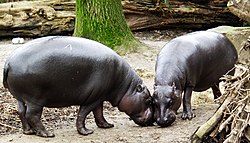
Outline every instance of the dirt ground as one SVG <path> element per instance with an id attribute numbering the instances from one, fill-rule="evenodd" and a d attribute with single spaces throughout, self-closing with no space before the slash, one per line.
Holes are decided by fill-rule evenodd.
<path id="1" fill-rule="evenodd" d="M 54 132 L 56 136 L 53 138 L 43 138 L 32 135 L 26 135 L 22 134 L 21 123 L 18 117 L 16 102 L 9 92 L 2 88 L 0 83 L 0 143 L 45 143 L 43 142 L 56 143 L 60 142 L 65 143 L 72 142 L 76 143 L 80 142 L 93 143 L 113 142 L 122 143 L 145 142 L 150 143 L 185 143 L 190 142 L 190 137 L 200 125 L 202 125 L 214 112 L 218 106 L 213 101 L 211 90 L 199 93 L 193 93 L 192 105 L 196 117 L 190 121 L 185 121 L 180 119 L 182 109 L 179 109 L 177 119 L 172 126 L 165 128 L 161 128 L 157 126 L 145 127 L 141 127 L 135 124 L 125 113 L 119 112 L 117 108 L 111 107 L 110 103 L 105 103 L 104 115 L 109 122 L 114 124 L 115 127 L 108 129 L 104 129 L 98 128 L 95 124 L 92 113 L 88 117 L 86 121 L 86 127 L 95 130 L 93 134 L 86 136 L 78 135 L 75 125 L 77 109 L 79 108 L 75 106 L 66 108 L 54 109 L 56 108 L 51 109 L 45 108 L 42 117 L 42 121 L 46 128 Z M 140 32 L 134 33 L 139 40 L 150 48 L 147 50 L 139 50 L 137 53 L 133 53 L 123 56 L 128 62 L 138 73 L 143 79 L 152 94 L 153 89 L 154 75 L 154 67 L 157 54 L 162 46 L 168 41 L 173 38 L 187 32 L 182 30 L 177 30 L 173 31 L 160 31 Z M 13 45 L 10 40 L 2 40 L 0 43 L 0 70 L 1 74 L 4 62 L 9 53 L 21 45 Z M 0 76 L 2 84 L 2 73 Z"/>

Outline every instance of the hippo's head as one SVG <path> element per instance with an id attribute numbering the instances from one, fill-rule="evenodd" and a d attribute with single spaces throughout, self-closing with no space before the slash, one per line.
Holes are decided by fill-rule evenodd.
<path id="1" fill-rule="evenodd" d="M 124 95 L 120 102 L 118 106 L 119 110 L 124 112 L 128 115 L 129 115 L 132 120 L 137 124 L 141 126 L 146 126 L 153 125 L 153 115 L 152 98 L 149 92 L 149 91 L 145 85 L 141 83 L 136 86 L 134 90 L 133 88 L 129 93 L 131 94 L 128 94 Z"/>
<path id="2" fill-rule="evenodd" d="M 166 85 L 162 86 L 157 86 L 157 84 L 154 88 L 153 98 L 154 112 L 154 119 L 159 126 L 163 127 L 170 126 L 176 119 L 176 114 L 181 104 L 181 93 L 180 91 L 176 89 L 175 85 L 170 86 Z"/>

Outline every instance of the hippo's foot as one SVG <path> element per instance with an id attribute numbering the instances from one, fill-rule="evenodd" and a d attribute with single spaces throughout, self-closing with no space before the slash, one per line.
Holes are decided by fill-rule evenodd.
<path id="1" fill-rule="evenodd" d="M 46 137 L 55 137 L 54 133 L 47 131 L 37 131 L 36 134 L 37 136 Z"/>
<path id="2" fill-rule="evenodd" d="M 188 119 L 189 120 L 190 120 L 195 117 L 197 116 L 193 113 L 191 112 L 183 112 L 181 118 L 184 120 Z"/>
<path id="3" fill-rule="evenodd" d="M 107 122 L 103 122 L 105 123 L 96 123 L 99 128 L 110 128 L 114 127 L 114 124 L 111 124 Z"/>
<path id="4" fill-rule="evenodd" d="M 35 131 L 31 129 L 23 129 L 23 134 L 30 135 L 36 134 L 35 133 Z"/>
<path id="5" fill-rule="evenodd" d="M 78 128 L 78 133 L 82 135 L 88 135 L 93 133 L 93 130 L 92 130 L 85 128 L 80 128 L 79 130 Z"/>

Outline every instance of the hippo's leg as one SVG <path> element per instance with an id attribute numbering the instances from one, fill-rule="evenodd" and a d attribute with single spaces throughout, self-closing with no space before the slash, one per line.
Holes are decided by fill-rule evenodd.
<path id="1" fill-rule="evenodd" d="M 29 124 L 36 133 L 36 135 L 43 137 L 54 137 L 55 135 L 51 132 L 47 131 L 43 125 L 42 124 L 40 120 L 42 113 L 43 107 L 40 106 L 29 102 L 29 103 L 26 104 L 27 106 L 25 117 L 27 120 Z"/>
<path id="2" fill-rule="evenodd" d="M 195 118 L 195 114 L 192 113 L 191 104 L 191 97 L 193 89 L 193 87 L 186 87 L 184 92 L 183 101 L 183 112 L 181 118 L 185 120 L 185 119 L 189 119 L 190 121 L 194 116 Z"/>
<path id="3" fill-rule="evenodd" d="M 219 82 L 217 83 L 212 86 L 212 90 L 214 95 L 214 99 L 216 99 L 221 96 L 221 93 L 219 87 Z"/>
<path id="4" fill-rule="evenodd" d="M 81 105 L 77 116 L 76 125 L 78 133 L 84 135 L 92 134 L 93 132 L 93 130 L 87 129 L 85 126 L 85 120 L 88 114 L 100 104 L 100 101 L 96 102 L 95 102 L 89 105 L 83 106 L 85 105 Z"/>
<path id="5" fill-rule="evenodd" d="M 27 120 L 25 117 L 27 107 L 26 106 L 24 102 L 20 101 L 18 101 L 18 111 L 19 117 L 22 123 L 23 131 L 23 133 L 28 135 L 36 133 L 35 132 L 34 129 L 33 131 Z"/>
<path id="6" fill-rule="evenodd" d="M 114 127 L 114 125 L 107 122 L 103 115 L 103 102 L 93 110 L 93 112 L 95 120 L 96 123 L 99 128 L 109 128 Z"/>

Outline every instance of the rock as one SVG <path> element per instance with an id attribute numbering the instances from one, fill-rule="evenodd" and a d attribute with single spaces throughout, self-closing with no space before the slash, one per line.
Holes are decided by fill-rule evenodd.
<path id="1" fill-rule="evenodd" d="M 18 38 L 20 37 L 16 38 L 13 38 L 12 41 L 13 44 L 23 44 L 24 43 L 24 39 L 22 38 Z"/>
<path id="2" fill-rule="evenodd" d="M 239 62 L 245 64 L 250 63 L 250 49 L 248 48 L 243 48 L 244 44 L 249 40 L 247 40 L 250 36 L 250 27 L 238 27 L 224 26 L 220 26 L 212 29 L 207 30 L 209 31 L 213 31 L 218 32 L 223 34 L 229 38 L 236 48 L 239 56 Z"/>

